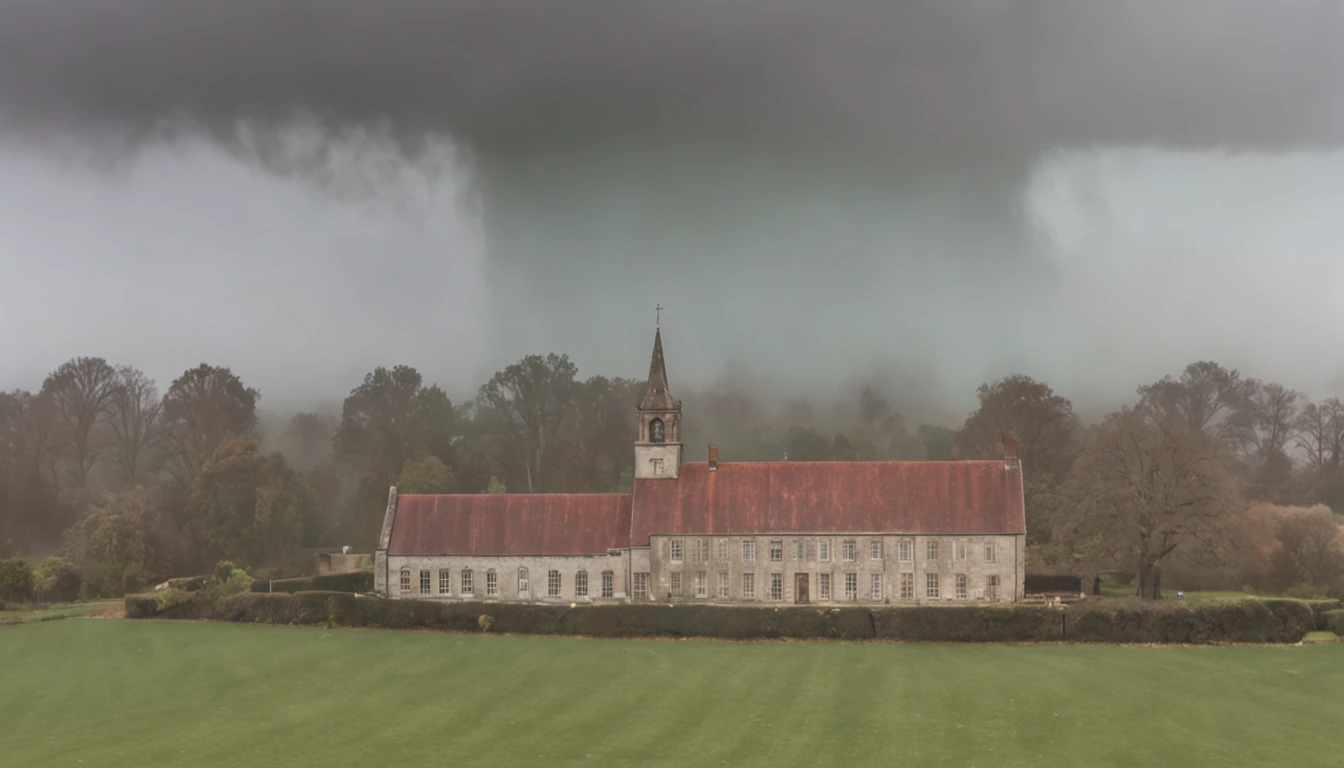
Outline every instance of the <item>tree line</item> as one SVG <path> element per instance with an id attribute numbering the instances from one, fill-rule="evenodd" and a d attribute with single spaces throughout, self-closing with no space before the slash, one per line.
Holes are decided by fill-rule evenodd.
<path id="1" fill-rule="evenodd" d="M 298 413 L 264 436 L 257 413 L 261 394 L 225 367 L 203 364 L 183 372 L 163 392 L 140 370 L 93 357 L 72 359 L 51 373 L 37 391 L 0 392 L 0 555 L 60 553 L 90 594 L 119 594 L 176 573 L 201 573 L 221 559 L 272 572 L 300 570 L 311 548 L 346 545 L 366 552 L 376 541 L 389 484 L 409 493 L 614 492 L 632 488 L 634 409 L 646 385 L 640 379 L 582 377 L 566 355 L 531 355 L 497 372 L 467 401 L 456 404 L 412 367 L 376 368 L 348 393 L 340 414 Z M 1030 558 L 1034 568 L 1113 570 L 1133 574 L 1137 593 L 1153 595 L 1164 571 L 1189 579 L 1269 589 L 1330 590 L 1344 577 L 1335 512 L 1344 510 L 1344 407 L 1337 398 L 1312 403 L 1287 387 L 1243 377 L 1212 362 L 1199 362 L 1136 391 L 1136 401 L 1086 427 L 1068 399 L 1028 376 L 1014 376 L 980 386 L 978 407 L 957 427 L 907 423 L 875 387 L 865 387 L 823 419 L 812 401 L 795 401 L 772 413 L 744 387 L 685 392 L 684 438 L 689 445 L 717 443 L 725 460 L 805 461 L 990 459 L 1000 457 L 1003 433 L 1016 433 L 1026 486 Z"/>

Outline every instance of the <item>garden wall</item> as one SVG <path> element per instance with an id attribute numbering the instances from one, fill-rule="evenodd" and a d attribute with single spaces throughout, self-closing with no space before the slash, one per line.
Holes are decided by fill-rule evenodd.
<path id="1" fill-rule="evenodd" d="M 126 597 L 127 618 L 176 618 L 276 624 L 317 624 L 340 626 L 610 637 L 700 637 L 730 639 L 793 639 L 892 640 L 914 642 L 1064 642 L 1192 644 L 1221 643 L 1295 643 L 1318 622 L 1311 607 L 1299 600 L 1245 600 L 1188 605 L 1176 602 L 1147 603 L 1136 600 L 1088 600 L 1061 609 L 1038 606 L 988 606 L 873 608 L 674 606 L 663 604 L 594 605 L 580 606 L 390 600 L 341 592 L 302 591 L 295 593 L 243 593 L 212 601 L 206 594 L 132 595 Z"/>

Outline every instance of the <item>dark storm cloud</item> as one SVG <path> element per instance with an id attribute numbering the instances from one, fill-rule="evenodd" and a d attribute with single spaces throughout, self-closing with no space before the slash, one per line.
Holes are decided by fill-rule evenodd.
<path id="1" fill-rule="evenodd" d="M 648 140 L 762 142 L 915 161 L 1011 162 L 1058 145 L 1153 143 L 1168 146 L 1322 147 L 1344 140 L 1340 74 L 1344 69 L 1344 5 L 1335 0 L 1128 2 L 1061 0 L 1050 2 L 915 2 L 627 0 L 532 2 L 413 0 L 231 0 L 225 3 L 172 0 L 8 0 L 0 9 L 0 113 L 23 125 L 117 121 L 142 129 L 168 114 L 186 114 L 230 136 L 237 117 L 283 118 L 299 107 L 337 121 L 388 120 L 407 135 L 445 132 L 482 149 Z"/>

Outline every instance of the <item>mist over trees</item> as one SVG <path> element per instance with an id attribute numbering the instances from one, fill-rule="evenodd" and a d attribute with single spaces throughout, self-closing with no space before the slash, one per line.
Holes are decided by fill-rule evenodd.
<path id="1" fill-rule="evenodd" d="M 643 379 L 582 375 L 565 354 L 527 356 L 483 381 L 475 396 L 458 403 L 409 365 L 375 368 L 351 389 L 338 414 L 303 410 L 262 425 L 258 412 L 261 394 L 226 367 L 203 363 L 185 371 L 163 391 L 138 368 L 93 357 L 75 358 L 52 371 L 38 391 L 0 392 L 0 555 L 55 556 L 41 578 L 68 593 L 75 578 L 87 595 L 112 595 L 147 586 L 171 575 L 205 572 L 223 558 L 260 573 L 292 573 L 306 568 L 315 548 L 373 548 L 392 483 L 405 493 L 630 492 L 633 481 L 634 409 L 645 388 Z M 710 442 L 720 447 L 721 461 L 939 461 L 1000 459 L 1003 434 L 1016 434 L 1024 473 L 1031 569 L 1133 574 L 1136 594 L 1156 596 L 1162 584 L 1320 593 L 1340 590 L 1344 576 L 1344 405 L 1335 398 L 1312 402 L 1285 386 L 1248 378 L 1207 360 L 1137 389 L 1134 400 L 1089 426 L 1065 395 L 1024 374 L 980 385 L 977 407 L 956 426 L 908 423 L 879 386 L 857 385 L 841 398 L 768 400 L 751 376 L 740 369 L 709 389 L 682 388 L 688 461 Z"/>

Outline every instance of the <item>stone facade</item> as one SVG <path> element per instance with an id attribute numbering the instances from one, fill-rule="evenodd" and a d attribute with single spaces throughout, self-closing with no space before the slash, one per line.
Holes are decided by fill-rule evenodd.
<path id="1" fill-rule="evenodd" d="M 530 602 L 598 603 L 626 601 L 628 577 L 628 551 L 605 555 L 533 557 L 501 556 L 387 556 L 385 572 L 389 589 L 384 592 L 388 597 L 439 600 L 496 600 Z M 604 597 L 604 574 L 610 574 L 610 595 Z M 553 571 L 558 578 L 556 593 L 552 595 L 550 578 Z M 470 591 L 464 590 L 464 572 L 470 572 Z M 586 589 L 578 589 L 580 572 L 586 579 Z M 526 590 L 520 591 L 520 572 L 525 574 Z M 422 575 L 428 572 L 428 587 L 423 589 Z M 491 573 L 495 575 L 493 594 L 489 587 Z M 441 584 L 440 572 L 448 575 L 447 584 Z M 408 582 L 401 581 L 403 573 L 409 578 Z"/>
<path id="2" fill-rule="evenodd" d="M 652 600 L 677 602 L 780 603 L 950 604 L 960 602 L 1008 602 L 1023 599 L 1025 536 L 903 536 L 894 534 L 788 535 L 682 536 L 653 536 L 649 548 Z M 931 596 L 930 574 L 937 574 L 936 597 Z M 902 575 L 908 575 L 908 593 L 902 594 Z M 965 579 L 964 597 L 958 591 L 958 576 Z M 936 559 L 930 559 L 929 543 L 936 543 Z M 847 594 L 847 583 L 853 587 L 853 595 Z M 991 585 L 990 578 L 997 576 L 997 586 Z M 773 593 L 777 577 L 779 592 Z"/>

